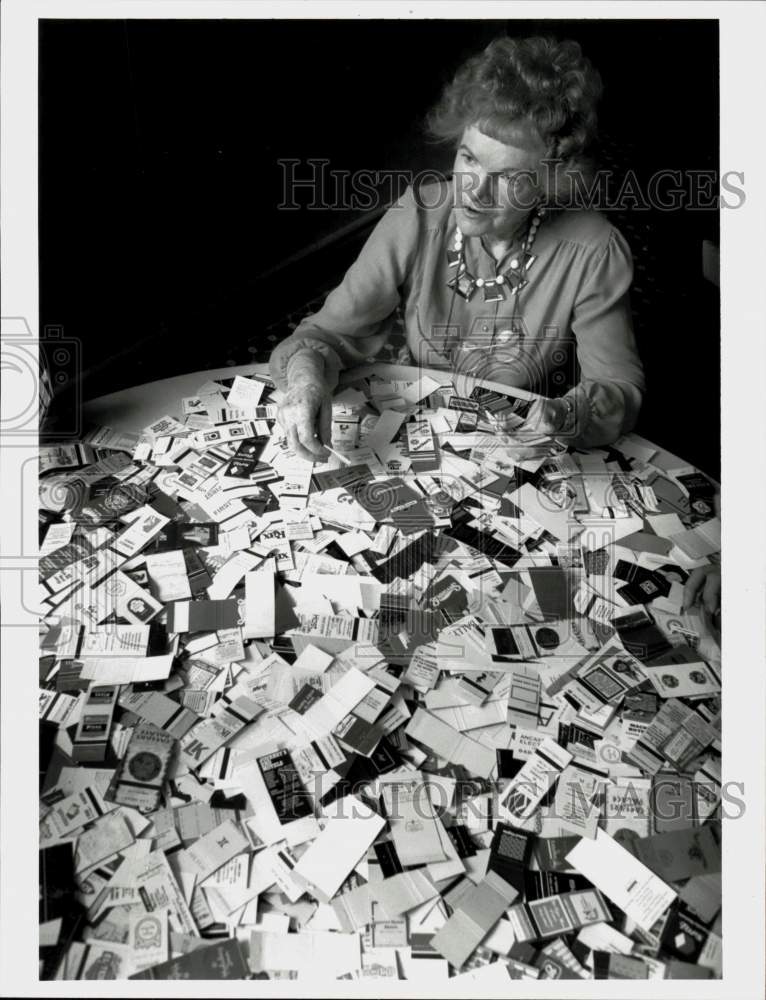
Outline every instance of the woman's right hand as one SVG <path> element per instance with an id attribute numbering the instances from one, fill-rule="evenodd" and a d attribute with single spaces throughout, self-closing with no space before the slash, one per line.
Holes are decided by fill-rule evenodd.
<path id="1" fill-rule="evenodd" d="M 325 444 L 329 445 L 331 441 L 331 392 L 321 379 L 300 381 L 288 386 L 278 410 L 277 420 L 284 431 L 291 450 L 299 457 L 307 461 L 313 462 L 326 460 L 328 454 Z"/>

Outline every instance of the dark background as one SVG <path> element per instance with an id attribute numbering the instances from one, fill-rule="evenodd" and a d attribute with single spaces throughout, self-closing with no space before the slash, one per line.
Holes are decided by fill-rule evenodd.
<path id="1" fill-rule="evenodd" d="M 499 21 L 228 21 L 52 20 L 40 22 L 40 327 L 52 326 L 81 344 L 77 391 L 84 399 L 172 374 L 267 358 L 275 342 L 339 280 L 379 215 L 334 209 L 278 211 L 283 175 L 277 159 L 326 159 L 333 170 L 448 169 L 452 154 L 423 140 L 422 119 L 462 60 L 500 34 L 549 34 L 578 40 L 601 74 L 606 88 L 600 111 L 600 161 L 620 174 L 631 168 L 644 181 L 657 169 L 718 170 L 718 21 L 552 20 Z M 649 385 L 638 431 L 713 475 L 719 476 L 719 305 L 717 288 L 702 277 L 702 239 L 718 242 L 717 211 L 609 211 L 631 246 L 637 266 L 632 297 L 637 338 Z M 75 395 L 70 380 L 53 408 L 64 414 Z"/>

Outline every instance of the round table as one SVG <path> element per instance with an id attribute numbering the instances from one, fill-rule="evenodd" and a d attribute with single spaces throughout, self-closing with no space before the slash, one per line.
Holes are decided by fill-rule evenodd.
<path id="1" fill-rule="evenodd" d="M 268 364 L 247 364 L 238 366 L 229 366 L 190 373 L 142 384 L 84 402 L 82 412 L 84 423 L 105 426 L 124 432 L 137 432 L 163 416 L 179 414 L 182 397 L 195 395 L 204 382 L 256 374 L 268 374 Z M 341 372 L 340 379 L 341 386 L 360 378 L 375 374 L 385 379 L 412 381 L 425 374 L 437 379 L 445 377 L 445 371 L 411 366 L 375 363 Z M 632 437 L 643 446 L 656 449 L 651 464 L 664 472 L 688 465 L 681 457 L 632 432 Z M 462 376 L 466 396 L 475 385 L 522 398 L 534 399 L 534 395 L 524 390 L 468 376 Z M 720 641 L 720 632 L 708 614 L 703 611 L 703 621 L 716 640 Z"/>

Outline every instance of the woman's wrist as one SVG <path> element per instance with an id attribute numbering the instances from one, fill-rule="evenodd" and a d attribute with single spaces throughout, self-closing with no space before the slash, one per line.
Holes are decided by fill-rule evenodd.
<path id="1" fill-rule="evenodd" d="M 299 388 L 324 388 L 326 384 L 326 372 L 325 359 L 320 352 L 310 347 L 306 347 L 295 352 L 289 359 L 286 366 L 286 380 L 288 389 Z"/>
<path id="2" fill-rule="evenodd" d="M 574 400 L 569 396 L 565 396 L 554 399 L 555 409 L 555 433 L 560 434 L 570 432 L 573 430 L 576 418 L 576 412 Z"/>

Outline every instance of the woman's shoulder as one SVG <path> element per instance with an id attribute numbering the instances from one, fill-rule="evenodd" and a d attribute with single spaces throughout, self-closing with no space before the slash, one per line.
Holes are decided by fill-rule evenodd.
<path id="1" fill-rule="evenodd" d="M 420 176 L 415 176 L 407 188 L 405 197 L 420 217 L 422 225 L 429 229 L 438 229 L 444 226 L 450 216 L 453 205 L 453 193 L 454 189 L 450 179 L 434 171 L 429 171 Z"/>
<path id="2" fill-rule="evenodd" d="M 594 251 L 604 251 L 613 243 L 624 243 L 624 239 L 619 231 L 605 215 L 598 211 L 590 209 L 564 208 L 551 212 L 550 231 L 561 241 Z"/>

